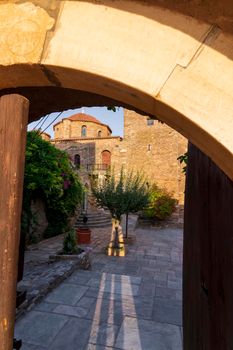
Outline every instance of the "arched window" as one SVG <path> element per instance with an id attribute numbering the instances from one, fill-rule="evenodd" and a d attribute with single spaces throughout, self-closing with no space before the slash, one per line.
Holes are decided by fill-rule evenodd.
<path id="1" fill-rule="evenodd" d="M 98 137 L 99 137 L 103 136 L 101 135 L 102 133 L 100 129 L 98 132 Z"/>
<path id="2" fill-rule="evenodd" d="M 111 152 L 107 150 L 104 150 L 102 153 L 102 164 L 104 169 L 108 169 L 111 165 Z"/>
<path id="3" fill-rule="evenodd" d="M 74 158 L 74 163 L 77 169 L 80 169 L 81 159 L 79 154 L 76 154 Z"/>
<path id="4" fill-rule="evenodd" d="M 84 124 L 81 129 L 81 137 L 86 137 L 87 135 L 87 128 Z"/>

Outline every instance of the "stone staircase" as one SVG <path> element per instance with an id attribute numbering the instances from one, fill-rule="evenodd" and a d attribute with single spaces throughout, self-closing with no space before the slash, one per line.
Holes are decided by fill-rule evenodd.
<path id="1" fill-rule="evenodd" d="M 110 214 L 105 212 L 101 210 L 95 210 L 91 211 L 88 211 L 86 215 L 88 218 L 88 220 L 86 224 L 83 223 L 83 218 L 84 214 L 81 214 L 77 220 L 75 224 L 75 228 L 80 228 L 88 226 L 90 228 L 99 228 L 111 226 L 112 222 L 111 223 L 111 218 Z"/>

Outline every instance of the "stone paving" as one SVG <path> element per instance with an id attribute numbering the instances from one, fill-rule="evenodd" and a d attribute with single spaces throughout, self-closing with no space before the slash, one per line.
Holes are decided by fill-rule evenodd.
<path id="1" fill-rule="evenodd" d="M 182 350 L 182 289 L 182 230 L 173 228 L 137 228 L 134 232 L 137 242 L 128 247 L 128 254 L 124 257 L 109 257 L 103 254 L 103 246 L 107 244 L 109 235 L 106 231 L 94 236 L 94 245 L 92 263 L 92 267 L 90 271 L 77 270 L 48 295 L 45 299 L 17 321 L 15 329 L 15 336 L 24 340 L 22 350 L 106 350 L 112 349 L 131 350 Z M 131 218 L 131 235 L 136 221 Z"/>
<path id="2" fill-rule="evenodd" d="M 63 235 L 60 235 L 29 246 L 25 253 L 25 259 L 23 280 L 17 284 L 17 291 L 27 291 L 27 299 L 16 311 L 16 318 L 20 317 L 27 310 L 29 310 L 45 296 L 50 291 L 58 285 L 80 267 L 80 261 L 74 260 L 50 261 L 49 256 L 53 255 L 62 249 L 63 239 Z M 101 250 L 103 246 L 102 242 L 105 242 L 108 231 L 105 229 L 98 228 L 93 230 L 92 248 L 94 252 Z"/>

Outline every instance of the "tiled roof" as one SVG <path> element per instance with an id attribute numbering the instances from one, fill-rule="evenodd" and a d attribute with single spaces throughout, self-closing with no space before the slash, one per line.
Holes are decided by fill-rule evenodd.
<path id="1" fill-rule="evenodd" d="M 67 118 L 68 119 L 73 121 L 77 121 L 94 122 L 100 124 L 102 124 L 99 120 L 92 116 L 82 113 L 77 113 L 79 114 L 75 114 Z"/>

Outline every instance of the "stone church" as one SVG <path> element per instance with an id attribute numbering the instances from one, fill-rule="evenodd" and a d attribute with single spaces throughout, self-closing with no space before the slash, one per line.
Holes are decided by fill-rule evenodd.
<path id="1" fill-rule="evenodd" d="M 160 122 L 141 115 L 133 111 L 124 109 L 124 134 L 123 138 L 119 136 L 112 136 L 112 132 L 109 126 L 104 124 L 92 116 L 83 113 L 75 114 L 59 122 L 54 125 L 54 139 L 50 141 L 58 148 L 67 152 L 75 165 L 79 170 L 80 175 L 88 187 L 88 176 L 95 174 L 100 177 L 103 177 L 107 169 L 112 168 L 114 172 L 119 173 L 122 166 L 129 171 L 139 171 L 144 174 L 150 184 L 156 183 L 160 186 L 166 188 L 177 199 L 180 204 L 183 204 L 184 190 L 184 175 L 182 172 L 182 166 L 176 158 L 187 151 L 187 140 L 181 135 L 166 125 Z"/>

